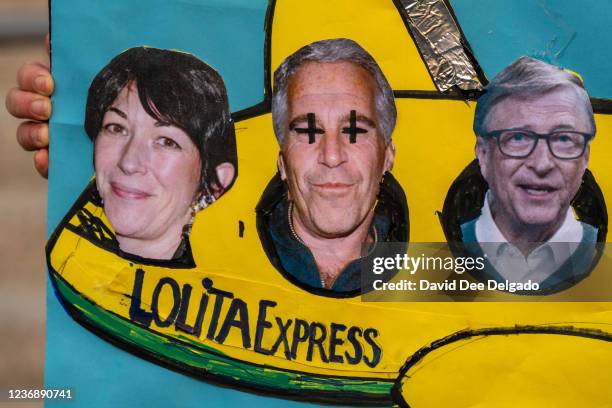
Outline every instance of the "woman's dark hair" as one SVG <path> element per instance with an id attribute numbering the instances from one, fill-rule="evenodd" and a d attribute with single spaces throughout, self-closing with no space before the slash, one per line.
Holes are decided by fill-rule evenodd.
<path id="1" fill-rule="evenodd" d="M 209 196 L 215 191 L 222 189 L 216 174 L 216 166 L 227 161 L 232 164 L 237 175 L 237 158 L 234 125 L 231 120 L 226 89 L 221 76 L 204 62 L 187 53 L 146 47 L 135 47 L 127 50 L 115 57 L 97 75 L 90 86 L 87 100 L 84 127 L 89 137 L 95 141 L 101 129 L 104 115 L 122 90 L 132 82 L 136 84 L 139 98 L 144 110 L 154 119 L 181 129 L 190 137 L 199 152 L 201 163 L 200 192 Z"/>

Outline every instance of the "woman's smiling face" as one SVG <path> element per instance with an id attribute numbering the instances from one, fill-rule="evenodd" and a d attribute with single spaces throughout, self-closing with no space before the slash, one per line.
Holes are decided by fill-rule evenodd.
<path id="1" fill-rule="evenodd" d="M 192 205 L 198 197 L 200 184 L 201 162 L 198 150 L 188 135 L 177 127 L 160 122 L 145 111 L 138 96 L 137 84 L 132 82 L 121 91 L 104 115 L 101 129 L 95 141 L 94 151 L 95 169 L 98 190 L 104 202 L 105 213 L 116 234 L 122 250 L 138 255 L 158 259 L 171 258 L 181 240 L 183 227 L 190 221 Z"/>

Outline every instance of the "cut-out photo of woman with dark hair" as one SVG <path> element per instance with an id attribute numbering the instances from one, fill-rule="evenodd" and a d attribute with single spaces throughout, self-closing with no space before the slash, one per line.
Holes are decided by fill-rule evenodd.
<path id="1" fill-rule="evenodd" d="M 580 78 L 573 72 L 527 57 L 522 57 L 508 66 L 491 81 L 477 103 L 474 124 L 476 137 L 476 158 L 453 183 L 446 198 L 441 219 L 447 240 L 456 251 L 486 258 L 485 269 L 473 272 L 480 281 L 493 280 L 497 282 L 538 283 L 540 293 L 551 293 L 572 286 L 586 277 L 601 255 L 596 244 L 605 241 L 607 230 L 607 212 L 603 195 L 592 173 L 587 170 L 591 142 L 597 133 L 589 97 Z"/>
<path id="2" fill-rule="evenodd" d="M 226 90 L 221 76 L 207 64 L 187 53 L 137 46 L 121 53 L 99 72 L 90 86 L 85 117 L 85 130 L 94 143 L 95 178 L 86 191 L 89 200 L 102 207 L 112 231 L 106 231 L 104 242 L 112 248 L 118 246 L 122 255 L 159 260 L 179 260 L 190 252 L 188 236 L 195 214 L 219 198 L 233 183 L 237 170 L 235 136 L 230 114 Z M 103 224 L 81 223 L 81 228 L 96 230 L 105 229 Z"/>

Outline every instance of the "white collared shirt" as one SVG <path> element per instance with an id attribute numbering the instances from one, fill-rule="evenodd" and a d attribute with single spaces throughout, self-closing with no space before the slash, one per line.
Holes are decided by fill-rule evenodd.
<path id="1" fill-rule="evenodd" d="M 511 282 L 525 282 L 529 281 L 541 283 L 554 273 L 573 253 L 578 247 L 583 237 L 583 229 L 581 223 L 576 220 L 571 206 L 567 211 L 564 222 L 548 242 L 536 247 L 526 258 L 519 249 L 507 241 L 496 224 L 492 216 L 489 204 L 489 191 L 487 191 L 484 204 L 481 211 L 481 215 L 476 222 L 475 229 L 476 239 L 480 243 L 484 253 L 491 264 L 502 277 Z"/>

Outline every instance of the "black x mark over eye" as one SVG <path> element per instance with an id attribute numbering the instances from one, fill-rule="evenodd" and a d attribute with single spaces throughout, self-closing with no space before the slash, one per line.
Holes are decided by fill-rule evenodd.
<path id="1" fill-rule="evenodd" d="M 301 134 L 308 133 L 309 139 L 309 144 L 313 144 L 315 141 L 315 134 L 324 134 L 324 130 L 316 127 L 316 118 L 314 113 L 307 113 L 308 128 L 294 128 L 295 132 Z"/>
<path id="2" fill-rule="evenodd" d="M 367 133 L 367 130 L 356 126 L 356 111 L 351 109 L 350 114 L 350 126 L 342 128 L 342 133 L 349 134 L 349 142 L 352 144 L 356 143 L 357 134 L 363 133 Z"/>

